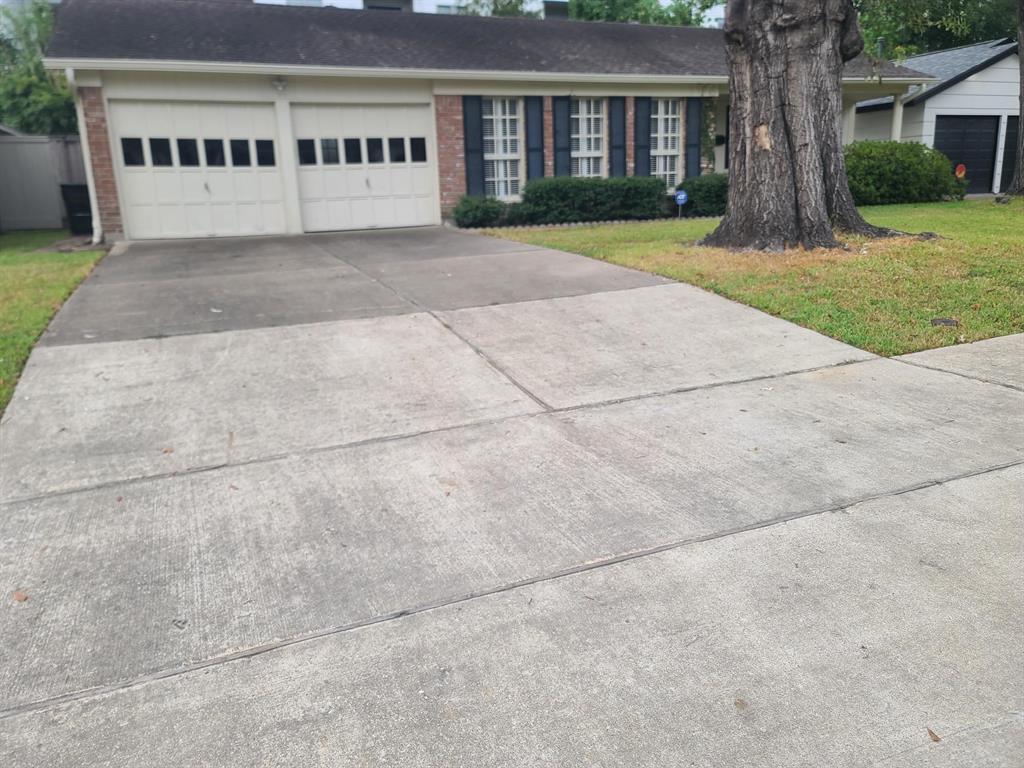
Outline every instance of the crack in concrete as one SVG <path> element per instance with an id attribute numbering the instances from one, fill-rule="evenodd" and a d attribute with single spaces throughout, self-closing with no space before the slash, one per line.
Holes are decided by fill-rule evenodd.
<path id="1" fill-rule="evenodd" d="M 0 712 L 0 721 L 131 689 L 162 680 L 178 677 L 202 670 L 252 658 L 298 645 L 492 596 L 601 569 L 694 545 L 771 527 L 800 519 L 851 510 L 860 505 L 877 500 L 897 497 L 922 490 L 1017 467 L 1024 466 L 1024 459 L 932 480 L 928 480 L 891 490 L 868 494 L 840 503 L 809 509 L 708 534 L 680 539 L 634 550 L 510 582 L 416 605 L 346 624 L 329 627 L 185 665 L 167 668 L 118 682 L 89 688 L 18 705 Z"/>
<path id="2" fill-rule="evenodd" d="M 972 381 L 1002 387 L 1017 392 L 1024 393 L 1024 388 L 1014 385 L 982 378 L 957 371 L 924 364 L 919 362 L 913 361 L 900 357 L 892 357 L 888 359 L 914 367 L 922 369 L 954 375 Z"/>

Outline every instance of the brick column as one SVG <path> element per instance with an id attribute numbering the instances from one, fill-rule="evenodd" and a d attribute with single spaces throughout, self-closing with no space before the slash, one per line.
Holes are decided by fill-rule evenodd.
<path id="1" fill-rule="evenodd" d="M 626 128 L 625 132 L 626 154 L 626 176 L 635 176 L 635 97 L 628 95 L 625 99 L 625 114 Z"/>
<path id="2" fill-rule="evenodd" d="M 101 87 L 83 86 L 78 88 L 78 94 L 81 102 L 85 123 L 80 129 L 84 134 L 88 144 L 91 168 L 98 209 L 92 215 L 97 216 L 106 240 L 124 233 L 114 169 L 112 152 L 108 136 L 107 120 Z"/>
<path id="3" fill-rule="evenodd" d="M 442 216 L 449 216 L 461 197 L 466 194 L 466 176 L 464 130 L 462 97 L 457 95 L 436 95 L 435 100 L 436 128 L 438 151 L 438 170 L 440 185 L 440 202 Z"/>
<path id="4" fill-rule="evenodd" d="M 554 175 L 554 160 L 553 117 L 552 96 L 543 96 L 543 140 L 544 162 L 544 177 L 550 177 Z"/>

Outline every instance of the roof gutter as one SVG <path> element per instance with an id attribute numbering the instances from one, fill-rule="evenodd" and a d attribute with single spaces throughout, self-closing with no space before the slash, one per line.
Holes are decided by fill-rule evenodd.
<path id="1" fill-rule="evenodd" d="M 204 61 L 72 58 L 46 57 L 43 62 L 47 69 L 61 70 L 72 69 L 84 70 L 269 75 L 292 76 L 337 76 L 364 78 L 395 78 L 445 80 L 483 79 L 501 81 L 563 82 L 643 84 L 728 85 L 728 76 L 698 75 L 662 75 L 640 74 L 469 70 L 349 67 Z M 885 83 L 895 85 L 920 83 L 919 77 L 885 78 Z M 843 77 L 845 83 L 875 83 L 877 78 L 869 76 Z"/>

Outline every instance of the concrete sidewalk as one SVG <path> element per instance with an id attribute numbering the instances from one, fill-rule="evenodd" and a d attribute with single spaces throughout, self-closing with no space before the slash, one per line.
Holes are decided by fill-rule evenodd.
<path id="1" fill-rule="evenodd" d="M 29 596 L 0 609 L 0 765 L 254 765 L 1013 765 L 1024 738 L 1022 466 L 1024 462 L 1024 335 L 887 361 L 696 289 L 579 257 L 437 229 L 296 238 L 136 246 L 101 266 L 68 303 L 33 356 L 0 428 L 0 584 Z"/>

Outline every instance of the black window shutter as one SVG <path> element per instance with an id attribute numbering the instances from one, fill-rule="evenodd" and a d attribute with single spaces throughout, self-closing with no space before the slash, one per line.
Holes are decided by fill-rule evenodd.
<path id="1" fill-rule="evenodd" d="M 609 102 L 609 135 L 610 157 L 610 177 L 620 177 L 626 175 L 625 102 L 625 97 L 610 97 Z"/>
<path id="2" fill-rule="evenodd" d="M 553 136 L 554 158 L 554 172 L 556 176 L 567 176 L 571 174 L 571 161 L 570 106 L 570 96 L 560 96 L 552 98 L 554 138 Z"/>
<path id="3" fill-rule="evenodd" d="M 685 178 L 699 176 L 701 172 L 701 136 L 703 120 L 702 110 L 704 102 L 699 98 L 687 98 L 686 103 L 686 133 L 685 156 Z"/>
<path id="4" fill-rule="evenodd" d="M 527 156 L 527 180 L 544 177 L 544 147 L 543 124 L 543 98 L 539 96 L 531 96 L 525 98 L 525 113 Z"/>
<path id="5" fill-rule="evenodd" d="M 484 197 L 483 133 L 482 128 L 482 98 L 478 96 L 463 96 L 466 181 L 467 195 L 475 197 Z"/>
<path id="6" fill-rule="evenodd" d="M 634 145 L 634 176 L 650 176 L 650 137 L 651 97 L 636 97 L 634 110 L 635 116 Z"/>

